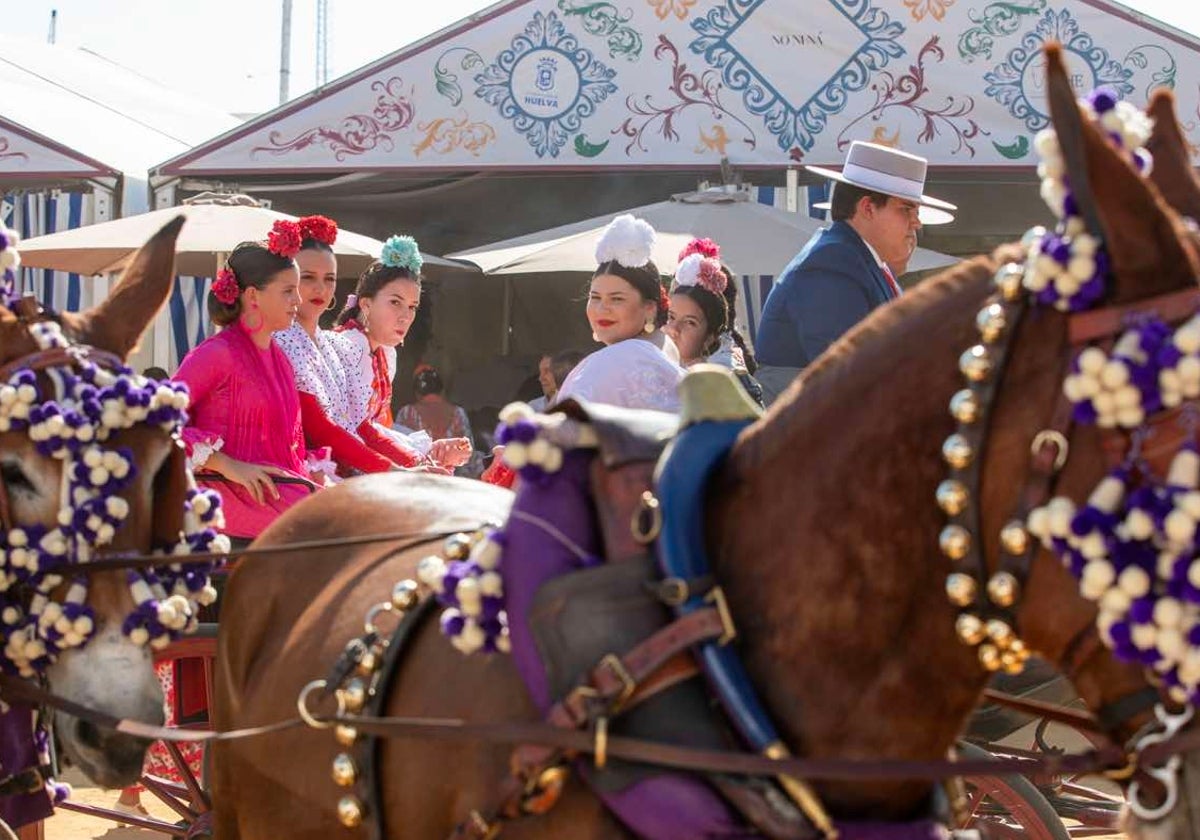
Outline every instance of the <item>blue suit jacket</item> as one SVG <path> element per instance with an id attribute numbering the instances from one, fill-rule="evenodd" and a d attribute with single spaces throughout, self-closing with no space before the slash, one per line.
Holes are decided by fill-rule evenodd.
<path id="1" fill-rule="evenodd" d="M 886 278 L 861 236 L 847 222 L 839 221 L 815 234 L 787 267 L 772 287 L 764 306 L 755 348 L 758 361 L 765 365 L 802 368 L 814 361 L 828 346 L 871 311 L 894 297 Z"/>

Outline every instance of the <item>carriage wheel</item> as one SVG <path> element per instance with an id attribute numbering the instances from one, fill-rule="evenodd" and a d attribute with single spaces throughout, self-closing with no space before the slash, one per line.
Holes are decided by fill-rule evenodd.
<path id="1" fill-rule="evenodd" d="M 966 780 L 969 814 L 965 827 L 986 827 L 987 835 L 992 837 L 1037 840 L 1071 840 L 1068 830 L 1050 803 L 1032 782 L 1019 774 L 993 777 L 978 777 Z M 991 754 L 979 747 L 968 743 L 960 743 L 957 748 L 964 758 L 972 760 L 990 758 Z"/>

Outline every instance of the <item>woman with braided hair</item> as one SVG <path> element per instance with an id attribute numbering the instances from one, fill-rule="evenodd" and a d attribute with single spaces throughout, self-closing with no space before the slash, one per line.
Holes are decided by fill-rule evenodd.
<path id="1" fill-rule="evenodd" d="M 762 406 L 762 387 L 753 377 L 756 366 L 753 354 L 735 325 L 737 292 L 732 273 L 720 260 L 720 247 L 710 239 L 693 239 L 681 253 L 670 295 L 670 309 L 664 330 L 677 345 L 684 368 L 703 362 L 720 364 L 732 370 L 750 396 Z"/>

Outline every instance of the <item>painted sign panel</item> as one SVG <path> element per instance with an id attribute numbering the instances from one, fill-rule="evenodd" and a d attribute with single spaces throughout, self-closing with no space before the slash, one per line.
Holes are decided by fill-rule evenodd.
<path id="1" fill-rule="evenodd" d="M 416 168 L 697 166 L 728 157 L 734 165 L 838 164 L 854 138 L 896 145 L 943 166 L 1033 165 L 1032 138 L 1048 121 L 1040 47 L 1049 40 L 1063 43 L 1074 83 L 1081 94 L 1101 84 L 1141 106 L 1154 86 L 1175 87 L 1187 132 L 1200 139 L 1199 90 L 1180 81 L 1200 77 L 1200 43 L 1100 0 L 521 0 L 494 8 L 480 20 L 406 49 L 302 103 L 287 106 L 163 166 L 163 173 L 256 170 L 366 170 Z"/>
<path id="2" fill-rule="evenodd" d="M 111 174 L 111 170 L 85 156 L 76 154 L 58 144 L 6 121 L 0 119 L 0 179 L 7 178 L 85 177 Z"/>

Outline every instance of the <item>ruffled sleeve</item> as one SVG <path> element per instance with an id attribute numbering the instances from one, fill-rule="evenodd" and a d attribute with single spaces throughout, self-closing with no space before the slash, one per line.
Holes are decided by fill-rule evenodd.
<path id="1" fill-rule="evenodd" d="M 190 467 L 194 470 L 202 468 L 212 454 L 223 447 L 229 421 L 229 376 L 232 369 L 232 357 L 225 343 L 214 337 L 194 348 L 185 358 L 172 379 L 187 385 L 190 396 L 188 423 L 180 433 L 186 448 Z"/>

